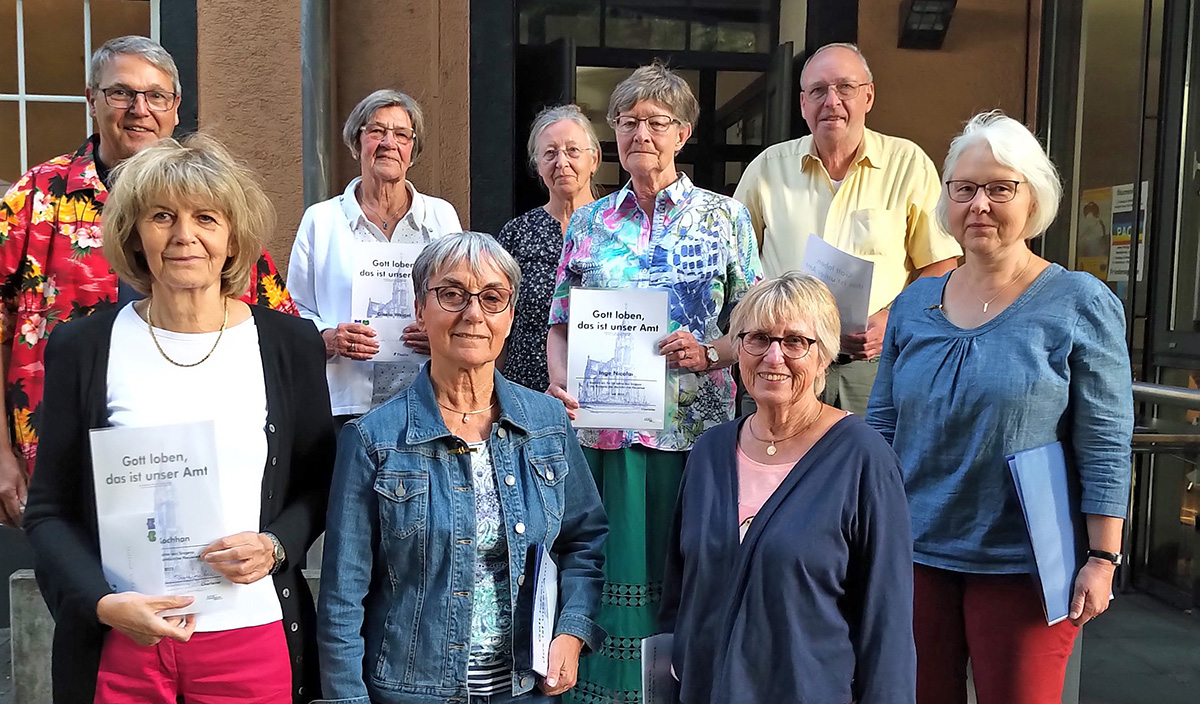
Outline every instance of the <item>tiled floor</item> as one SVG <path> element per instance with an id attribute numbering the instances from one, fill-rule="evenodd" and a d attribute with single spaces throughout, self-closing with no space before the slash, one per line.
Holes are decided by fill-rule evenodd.
<path id="1" fill-rule="evenodd" d="M 1145 594 L 1124 594 L 1116 599 L 1107 613 L 1086 628 L 1084 638 L 1080 704 L 1195 704 L 1200 698 L 1200 619 L 1195 614 L 1184 614 Z"/>
<path id="2" fill-rule="evenodd" d="M 1200 618 L 1179 612 L 1146 595 L 1126 594 L 1114 601 L 1110 611 L 1087 628 L 1084 640 L 1080 704 L 1195 704 L 1200 686 Z M 0 704 L 13 704 L 13 691 L 9 629 L 0 629 Z"/>

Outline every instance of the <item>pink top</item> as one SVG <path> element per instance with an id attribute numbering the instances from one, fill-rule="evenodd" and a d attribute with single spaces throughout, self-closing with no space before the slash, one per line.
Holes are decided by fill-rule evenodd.
<path id="1" fill-rule="evenodd" d="M 781 464 L 766 464 L 757 462 L 745 454 L 739 444 L 737 451 L 739 542 L 743 540 L 754 517 L 794 467 L 796 462 Z"/>

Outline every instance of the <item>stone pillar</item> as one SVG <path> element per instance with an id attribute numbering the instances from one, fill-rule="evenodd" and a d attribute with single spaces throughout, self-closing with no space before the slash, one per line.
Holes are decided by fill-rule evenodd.
<path id="1" fill-rule="evenodd" d="M 54 623 L 38 589 L 32 570 L 24 569 L 13 573 L 10 578 L 10 590 L 12 666 L 14 704 L 45 704 L 52 701 L 51 688 L 51 654 Z"/>

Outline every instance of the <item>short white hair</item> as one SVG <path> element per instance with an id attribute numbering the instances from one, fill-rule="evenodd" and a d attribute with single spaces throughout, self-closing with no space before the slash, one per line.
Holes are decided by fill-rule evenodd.
<path id="1" fill-rule="evenodd" d="M 1055 219 L 1062 194 L 1062 186 L 1058 171 L 1037 139 L 1026 126 L 998 110 L 977 114 L 967 122 L 962 132 L 952 141 L 943 166 L 943 182 L 953 179 L 957 161 L 967 149 L 981 142 L 988 145 L 995 160 L 1003 166 L 1018 172 L 1031 192 L 1035 208 L 1030 217 L 1028 240 L 1043 234 Z M 948 190 L 944 183 L 936 207 L 936 218 L 943 229 L 950 232 Z"/>
<path id="2" fill-rule="evenodd" d="M 147 37 L 136 35 L 128 35 L 109 40 L 95 50 L 91 58 L 89 73 L 89 86 L 94 92 L 100 89 L 101 76 L 110 63 L 117 57 L 123 55 L 136 56 L 146 61 L 165 74 L 171 79 L 173 90 L 177 96 L 181 93 L 180 75 L 173 57 L 157 42 Z"/>
<path id="3" fill-rule="evenodd" d="M 822 46 L 812 53 L 804 62 L 800 75 L 801 82 L 809 64 L 819 55 L 823 52 L 830 49 L 838 48 L 847 50 L 855 54 L 862 64 L 865 74 L 867 83 L 873 83 L 873 74 L 864 55 L 856 44 L 847 42 L 836 42 Z"/>

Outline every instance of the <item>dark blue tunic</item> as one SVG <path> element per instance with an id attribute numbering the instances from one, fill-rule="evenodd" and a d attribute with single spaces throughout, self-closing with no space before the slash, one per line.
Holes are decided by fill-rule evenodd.
<path id="1" fill-rule="evenodd" d="M 807 704 L 910 704 L 915 701 L 915 650 L 912 633 L 912 543 L 910 522 L 899 462 L 883 438 L 854 415 L 836 423 L 796 465 L 756 515 L 742 544 L 738 540 L 736 445 L 741 419 L 713 428 L 700 438 L 689 457 L 677 504 L 660 617 L 661 630 L 675 632 L 673 663 L 680 680 L 682 704 L 728 703 L 765 704 L 792 702 Z"/>

